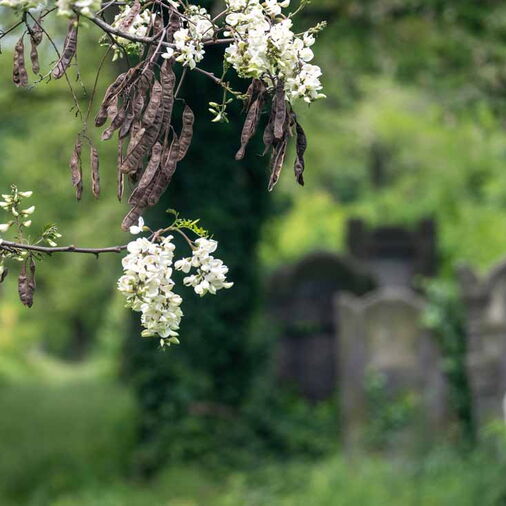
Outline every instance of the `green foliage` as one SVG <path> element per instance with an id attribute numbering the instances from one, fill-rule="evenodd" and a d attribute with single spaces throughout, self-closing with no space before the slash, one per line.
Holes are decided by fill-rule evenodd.
<path id="1" fill-rule="evenodd" d="M 398 432 L 407 427 L 414 422 L 419 408 L 419 401 L 413 392 L 398 392 L 394 395 L 388 391 L 387 384 L 387 380 L 385 376 L 371 371 L 366 377 L 365 392 L 367 402 L 370 407 L 366 432 L 366 446 L 373 450 L 386 450 L 395 437 Z"/>
<path id="2" fill-rule="evenodd" d="M 109 169 L 116 157 L 115 148 L 109 143 L 100 143 L 103 193 L 99 201 L 93 199 L 89 190 L 85 188 L 83 200 L 77 204 L 70 182 L 69 161 L 75 137 L 81 125 L 71 110 L 72 102 L 64 79 L 47 84 L 43 82 L 29 90 L 19 90 L 11 84 L 12 60 L 10 56 L 12 40 L 2 41 L 2 54 L 0 58 L 0 79 L 3 84 L 0 88 L 0 155 L 1 193 L 7 193 L 11 184 L 17 184 L 21 190 L 33 190 L 34 194 L 30 201 L 37 207 L 31 228 L 39 230 L 49 223 L 57 223 L 62 236 L 58 244 L 74 244 L 89 247 L 122 244 L 129 236 L 119 230 L 119 224 L 125 210 L 115 199 L 115 175 Z M 16 285 L 16 270 L 14 266 L 1 289 L 0 326 L 0 350 L 3 357 L 9 355 L 18 362 L 27 360 L 27 353 L 34 346 L 43 347 L 66 358 L 80 359 L 95 349 L 109 318 L 111 297 L 115 290 L 115 282 L 121 271 L 119 256 L 102 257 L 99 262 L 93 257 L 86 258 L 78 255 L 55 255 L 37 268 L 37 289 L 33 308 L 28 310 L 19 303 Z M 101 56 L 86 35 L 89 31 L 83 30 L 79 64 L 81 80 L 87 84 L 93 83 L 95 67 Z M 55 52 L 47 40 L 40 45 L 41 64 L 49 66 Z M 80 83 L 73 78 L 81 105 L 85 106 L 89 97 L 85 95 Z M 102 96 L 108 75 L 104 69 L 97 96 Z M 56 22 L 63 38 L 67 23 L 59 18 Z M 89 178 L 86 158 L 83 165 L 86 187 Z M 122 335 L 119 327 L 115 340 L 121 340 Z M 0 17 L 4 23 L 3 12 Z"/>
<path id="3" fill-rule="evenodd" d="M 462 435 L 465 442 L 471 442 L 475 436 L 475 430 L 472 417 L 471 399 L 466 370 L 466 336 L 464 307 L 455 284 L 449 280 L 427 280 L 423 284 L 427 300 L 427 304 L 422 319 L 423 324 L 433 332 L 442 351 L 443 359 L 443 370 L 449 382 L 450 388 L 450 395 L 453 407 L 462 428 Z"/>
<path id="4" fill-rule="evenodd" d="M 129 464 L 129 457 L 134 440 L 135 410 L 131 397 L 125 390 L 114 385 L 95 382 L 68 382 L 64 385 L 45 381 L 37 384 L 23 383 L 0 386 L 0 409 L 3 415 L 0 419 L 0 501 L 2 505 L 19 505 L 25 502 L 40 505 L 49 504 L 50 498 L 62 493 L 75 490 L 93 484 L 106 483 L 125 472 Z"/>

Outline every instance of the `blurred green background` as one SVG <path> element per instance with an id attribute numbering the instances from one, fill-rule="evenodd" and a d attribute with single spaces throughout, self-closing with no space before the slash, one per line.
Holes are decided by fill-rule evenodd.
<path id="1" fill-rule="evenodd" d="M 309 136 L 306 187 L 298 187 L 287 169 L 272 195 L 265 190 L 267 161 L 252 155 L 240 165 L 233 160 L 240 128 L 239 113 L 232 111 L 232 126 L 210 125 L 205 101 L 220 93 L 198 78 L 184 90 L 198 115 L 197 133 L 188 160 L 180 167 L 169 194 L 148 219 L 162 224 L 166 207 L 176 207 L 187 217 L 199 217 L 215 234 L 236 287 L 212 301 L 186 301 L 181 345 L 162 353 L 152 341 L 139 339 L 134 318 L 124 309 L 114 284 L 121 271 L 119 257 L 56 256 L 40 265 L 35 306 L 28 311 L 18 301 L 13 274 L 0 286 L 0 505 L 102 506 L 278 505 L 505 505 L 506 501 L 506 437 L 501 423 L 486 428 L 477 438 L 466 416 L 465 385 L 458 391 L 463 332 L 454 276 L 455 265 L 464 261 L 484 272 L 506 255 L 506 93 L 506 6 L 500 1 L 442 0 L 313 0 L 300 21 L 306 28 L 325 18 L 329 24 L 316 45 L 317 62 L 324 69 L 326 100 L 297 110 Z M 266 320 L 262 287 L 272 270 L 316 249 L 343 252 L 346 222 L 351 217 L 362 217 L 370 224 L 412 224 L 430 215 L 438 222 L 440 269 L 427 294 L 440 311 L 433 325 L 449 349 L 449 369 L 456 379 L 455 406 L 460 415 L 455 437 L 441 446 L 399 459 L 373 453 L 348 461 L 339 446 L 339 420 L 335 398 L 313 405 L 276 385 L 270 355 L 277 336 Z M 127 207 L 115 200 L 115 146 L 100 143 L 103 195 L 96 202 L 87 191 L 81 203 L 74 202 L 67 166 L 74 137 L 79 130 L 65 82 L 42 83 L 27 92 L 10 85 L 12 38 L 3 44 L 0 65 L 0 186 L 4 194 L 11 183 L 34 191 L 34 228 L 55 221 L 64 235 L 62 243 L 96 246 L 128 241 L 118 226 Z M 82 30 L 79 57 L 80 77 L 74 82 L 83 104 L 87 101 L 80 80 L 90 89 L 103 49 L 92 42 L 96 32 Z M 224 416 L 192 414 L 188 407 L 199 400 L 226 409 Z M 99 96 L 118 68 L 111 66 L 103 70 Z M 47 66 L 53 58 L 46 43 L 42 59 Z M 8 12 L 0 10 L 1 26 L 8 26 Z M 65 23 L 56 20 L 56 28 L 62 41 Z"/>

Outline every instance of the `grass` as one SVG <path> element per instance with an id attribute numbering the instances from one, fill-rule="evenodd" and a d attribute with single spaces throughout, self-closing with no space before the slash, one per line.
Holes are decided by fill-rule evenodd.
<path id="1" fill-rule="evenodd" d="M 418 460 L 369 456 L 349 460 L 341 455 L 319 461 L 266 462 L 254 469 L 232 469 L 218 472 L 207 467 L 206 462 L 170 467 L 148 482 L 130 479 L 136 415 L 132 400 L 127 391 L 120 386 L 102 381 L 82 380 L 63 383 L 18 384 L 0 386 L 0 506 L 297 506 L 504 506 L 506 502 L 506 444 L 494 438 L 491 448 L 482 448 L 464 456 L 449 448 L 441 448 Z"/>

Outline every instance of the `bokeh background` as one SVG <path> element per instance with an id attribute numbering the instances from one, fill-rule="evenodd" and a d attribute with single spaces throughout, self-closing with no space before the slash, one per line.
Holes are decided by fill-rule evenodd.
<path id="1" fill-rule="evenodd" d="M 466 314 L 456 276 L 456 266 L 464 262 L 484 274 L 506 256 L 506 98 L 506 6 L 500 1 L 435 0 L 314 0 L 301 15 L 301 30 L 323 19 L 329 21 L 314 50 L 323 69 L 326 100 L 297 110 L 309 137 L 306 187 L 297 187 L 288 165 L 274 193 L 266 192 L 267 160 L 258 157 L 259 145 L 253 146 L 246 161 L 233 161 L 241 121 L 239 111 L 232 111 L 231 125 L 211 125 L 206 103 L 221 93 L 197 75 L 182 91 L 197 114 L 196 135 L 188 158 L 181 164 L 168 195 L 146 218 L 155 226 L 167 220 L 164 210 L 170 207 L 201 222 L 215 234 L 236 286 L 220 296 L 198 300 L 185 292 L 181 345 L 162 352 L 154 341 L 140 338 L 136 319 L 126 311 L 114 285 L 122 270 L 118 257 L 55 256 L 39 265 L 35 306 L 28 311 L 18 302 L 13 272 L 0 287 L 0 505 L 100 506 L 281 505 L 506 505 L 506 435 L 501 418 L 481 425 L 474 420 L 466 368 Z M 372 445 L 351 453 L 344 446 L 339 387 L 323 399 L 308 399 L 292 384 L 279 381 L 275 360 L 282 331 L 272 319 L 268 286 L 273 273 L 314 251 L 347 254 L 346 232 L 350 218 L 361 219 L 371 227 L 394 225 L 410 227 L 430 217 L 437 227 L 437 266 L 432 278 L 416 280 L 427 306 L 423 319 L 439 343 L 451 394 L 448 401 L 451 423 L 435 442 L 411 447 L 400 444 Z M 115 146 L 100 143 L 103 190 L 99 201 L 88 193 L 76 204 L 68 175 L 68 161 L 78 126 L 65 82 L 41 83 L 26 92 L 10 84 L 13 38 L 3 41 L 0 62 L 0 189 L 4 194 L 11 184 L 34 191 L 34 229 L 54 221 L 63 233 L 62 243 L 96 246 L 124 243 L 129 237 L 118 228 L 126 207 L 115 200 Z M 72 81 L 83 105 L 104 49 L 97 47 L 93 28 L 82 30 L 78 59 L 80 74 Z M 409 407 L 381 397 L 367 428 L 377 441 L 388 441 Z M 103 70 L 98 96 L 119 69 L 113 64 Z M 66 22 L 57 20 L 54 27 L 62 44 Z M 54 60 L 48 43 L 42 46 L 44 64 Z M 10 14 L 0 9 L 0 26 L 8 27 Z M 208 68 L 221 56 L 210 53 Z"/>

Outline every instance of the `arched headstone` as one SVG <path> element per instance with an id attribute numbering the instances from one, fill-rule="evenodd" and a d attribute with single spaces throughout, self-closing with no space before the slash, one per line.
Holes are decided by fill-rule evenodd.
<path id="1" fill-rule="evenodd" d="M 359 294 L 365 293 L 373 288 L 373 281 L 352 261 L 331 253 L 317 252 L 308 255 L 295 264 L 278 270 L 271 278 L 268 285 L 268 307 L 272 324 L 278 328 L 280 336 L 276 361 L 278 375 L 283 382 L 292 386 L 307 398 L 314 400 L 325 399 L 336 389 L 336 378 L 335 341 L 336 337 L 335 318 L 333 301 L 336 294 L 342 291 L 348 291 Z"/>

